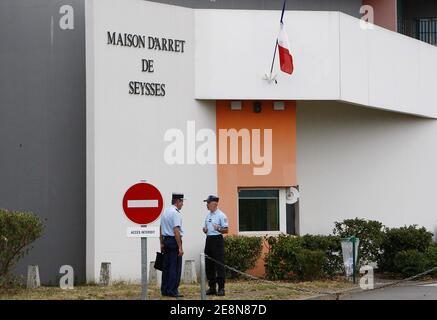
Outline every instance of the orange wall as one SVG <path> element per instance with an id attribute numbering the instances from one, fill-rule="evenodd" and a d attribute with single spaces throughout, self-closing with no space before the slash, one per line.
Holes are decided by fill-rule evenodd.
<path id="1" fill-rule="evenodd" d="M 230 227 L 230 234 L 238 234 L 238 187 L 288 187 L 297 185 L 296 176 L 296 105 L 295 101 L 291 101 L 285 102 L 286 107 L 284 111 L 273 111 L 273 101 L 262 101 L 262 113 L 254 113 L 252 106 L 254 101 L 243 101 L 243 111 L 230 111 L 230 101 L 217 101 L 217 136 L 219 138 L 219 129 L 229 129 L 233 128 L 238 130 L 243 128 L 252 129 L 272 129 L 272 170 L 269 175 L 261 176 L 257 176 L 253 174 L 253 164 L 249 165 L 235 164 L 217 164 L 218 188 L 218 193 L 220 197 L 220 207 L 228 216 Z M 255 273 L 259 274 L 264 273 L 263 263 L 259 261 L 257 270 Z M 241 160 L 241 139 L 240 142 L 240 155 L 239 159 Z M 263 141 L 263 134 L 261 134 L 261 141 Z M 217 141 L 217 146 L 219 146 L 219 141 Z"/>
<path id="2" fill-rule="evenodd" d="M 397 30 L 397 0 L 363 0 L 363 5 L 371 5 L 374 9 L 374 14 L 375 24 L 377 25 L 396 32 Z"/>

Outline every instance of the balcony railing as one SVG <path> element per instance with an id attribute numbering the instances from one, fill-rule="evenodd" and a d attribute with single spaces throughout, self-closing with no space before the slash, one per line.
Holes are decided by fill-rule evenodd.
<path id="1" fill-rule="evenodd" d="M 437 45 L 437 18 L 421 18 L 411 21 L 404 21 L 400 18 L 399 25 L 399 32 L 406 35 L 428 43 L 433 45 Z"/>

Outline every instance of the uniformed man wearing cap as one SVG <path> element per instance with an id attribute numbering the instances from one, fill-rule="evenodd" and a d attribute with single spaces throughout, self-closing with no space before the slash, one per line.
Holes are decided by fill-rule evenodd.
<path id="1" fill-rule="evenodd" d="M 206 273 L 209 284 L 209 289 L 206 294 L 209 295 L 225 296 L 225 270 L 223 265 L 224 263 L 224 241 L 223 234 L 228 234 L 228 220 L 226 216 L 218 207 L 219 197 L 211 195 L 203 202 L 207 202 L 207 208 L 209 212 L 206 217 L 203 232 L 207 235 L 205 249 L 205 254 L 220 263 L 217 263 L 207 258 L 206 261 Z M 217 289 L 217 283 L 218 285 L 218 292 Z"/>
<path id="2" fill-rule="evenodd" d="M 162 296 L 178 297 L 182 297 L 178 290 L 181 276 L 183 250 L 182 241 L 183 235 L 181 209 L 183 205 L 184 195 L 177 193 L 173 193 L 172 198 L 172 205 L 166 209 L 162 215 L 161 220 L 160 234 L 161 250 L 164 255 L 161 289 Z"/>

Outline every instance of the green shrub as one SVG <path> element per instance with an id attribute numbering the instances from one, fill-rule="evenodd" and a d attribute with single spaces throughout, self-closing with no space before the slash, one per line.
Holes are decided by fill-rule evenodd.
<path id="1" fill-rule="evenodd" d="M 401 274 L 406 277 L 408 277 L 419 274 L 426 271 L 437 267 L 437 244 L 433 243 L 427 248 L 425 252 L 420 252 L 417 250 L 410 250 L 402 251 L 396 254 L 394 261 L 395 269 L 396 272 Z M 437 269 L 436 271 L 429 273 L 429 275 L 433 276 L 437 276 Z"/>
<path id="2" fill-rule="evenodd" d="M 273 236 L 267 239 L 269 246 L 269 251 L 265 258 L 265 265 L 266 275 L 269 279 L 276 280 L 292 279 L 295 275 L 296 271 L 297 259 L 296 255 L 299 249 L 301 249 L 298 238 L 286 235 L 281 235 L 277 237 Z"/>
<path id="3" fill-rule="evenodd" d="M 406 226 L 399 228 L 386 229 L 381 247 L 382 253 L 378 262 L 379 269 L 383 271 L 393 272 L 397 272 L 397 269 L 395 265 L 395 257 L 400 251 L 416 250 L 419 252 L 424 253 L 430 246 L 432 242 L 432 238 L 433 234 L 424 228 L 419 228 L 416 224 L 411 226 Z"/>
<path id="4" fill-rule="evenodd" d="M 413 249 L 414 250 L 406 250 L 398 252 L 395 256 L 393 261 L 394 265 L 394 271 L 400 274 L 405 277 L 410 277 L 421 273 L 425 271 L 427 266 L 427 261 L 426 254 L 417 250 Z"/>
<path id="5" fill-rule="evenodd" d="M 255 267 L 257 261 L 261 255 L 263 243 L 263 238 L 261 237 L 232 236 L 227 236 L 224 243 L 225 253 L 225 264 L 232 267 L 244 272 L 251 269 Z M 238 277 L 238 274 L 227 269 L 226 270 L 226 276 L 232 278 Z"/>
<path id="6" fill-rule="evenodd" d="M 341 222 L 335 222 L 335 227 L 333 231 L 334 235 L 344 238 L 355 236 L 360 239 L 358 258 L 358 265 L 363 265 L 372 262 L 378 261 L 380 250 L 384 237 L 384 227 L 382 223 L 377 221 L 355 218 L 357 219 L 348 219 Z"/>
<path id="7" fill-rule="evenodd" d="M 437 268 L 437 243 L 433 243 L 426 251 L 425 253 L 427 261 L 427 264 L 426 269 L 429 270 L 435 268 Z M 433 276 L 437 276 L 437 270 L 433 272 L 430 274 Z"/>
<path id="8" fill-rule="evenodd" d="M 15 265 L 24 255 L 28 253 L 31 248 L 29 245 L 41 236 L 43 231 L 43 223 L 37 216 L 31 213 L 16 212 L 0 209 L 0 285 L 5 286 L 14 281 L 10 271 Z"/>
<path id="9" fill-rule="evenodd" d="M 269 237 L 268 241 L 270 249 L 265 258 L 265 262 L 266 274 L 269 279 L 276 280 L 312 280 L 321 278 L 325 276 L 325 270 L 327 263 L 327 254 L 323 251 L 314 247 L 317 241 L 323 241 L 321 238 L 310 236 L 305 237 L 305 240 L 293 236 L 281 235 L 277 237 Z M 304 244 L 309 247 L 304 248 Z"/>
<path id="10" fill-rule="evenodd" d="M 331 277 L 337 274 L 343 270 L 343 259 L 341 253 L 341 245 L 340 238 L 336 236 L 312 235 L 305 235 L 299 238 L 299 240 L 302 248 L 312 250 L 320 250 L 325 253 L 326 257 L 325 262 L 323 266 L 323 271 L 325 275 Z"/>
<path id="11" fill-rule="evenodd" d="M 321 250 L 299 249 L 296 254 L 296 266 L 294 267 L 296 275 L 299 280 L 315 280 L 324 277 L 324 267 L 326 263 L 327 258 L 325 253 Z"/>

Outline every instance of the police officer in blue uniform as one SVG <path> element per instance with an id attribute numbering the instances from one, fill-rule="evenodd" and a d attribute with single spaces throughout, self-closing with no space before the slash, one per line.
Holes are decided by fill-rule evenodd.
<path id="1" fill-rule="evenodd" d="M 180 282 L 182 266 L 182 257 L 184 253 L 182 245 L 182 241 L 183 235 L 181 209 L 183 205 L 184 195 L 177 193 L 173 193 L 172 198 L 172 204 L 170 207 L 166 208 L 161 218 L 160 236 L 161 246 L 161 250 L 164 254 L 163 263 L 163 268 L 161 288 L 161 293 L 163 296 L 176 297 L 182 297 L 178 290 Z"/>
<path id="2" fill-rule="evenodd" d="M 207 258 L 206 261 L 206 273 L 209 284 L 209 289 L 206 294 L 209 295 L 225 296 L 225 279 L 224 258 L 224 241 L 223 234 L 228 234 L 228 221 L 227 217 L 218 207 L 219 197 L 211 195 L 203 202 L 207 202 L 207 208 L 209 212 L 206 217 L 203 232 L 207 235 L 205 249 L 205 254 L 220 263 L 217 263 Z M 216 286 L 218 283 L 218 292 Z"/>

